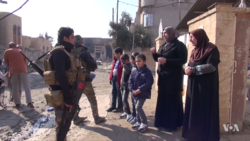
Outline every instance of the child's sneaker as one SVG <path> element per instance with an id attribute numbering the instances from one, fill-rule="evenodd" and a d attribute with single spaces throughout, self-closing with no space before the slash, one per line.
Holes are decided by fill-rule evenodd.
<path id="1" fill-rule="evenodd" d="M 140 123 L 136 122 L 132 127 L 132 129 L 137 130 L 138 130 L 139 126 L 140 128 Z"/>
<path id="2" fill-rule="evenodd" d="M 132 125 L 136 123 L 136 118 L 134 116 L 130 121 L 130 122 Z"/>
<path id="3" fill-rule="evenodd" d="M 127 117 L 127 121 L 130 122 L 133 118 L 132 114 L 128 119 Z"/>
<path id="4" fill-rule="evenodd" d="M 127 117 L 127 113 L 125 111 L 124 113 L 120 115 L 121 120 L 122 119 L 125 119 Z"/>
<path id="5" fill-rule="evenodd" d="M 146 131 L 148 127 L 147 124 L 144 124 L 142 123 L 139 128 L 138 130 L 141 134 L 142 133 Z"/>
<path id="6" fill-rule="evenodd" d="M 132 115 L 127 115 L 127 116 L 126 120 L 129 121 L 129 119 L 133 118 L 132 117 Z"/>

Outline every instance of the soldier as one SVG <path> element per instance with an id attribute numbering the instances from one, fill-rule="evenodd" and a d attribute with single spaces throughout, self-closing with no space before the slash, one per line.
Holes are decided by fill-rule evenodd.
<path id="1" fill-rule="evenodd" d="M 76 64 L 74 60 L 74 56 L 69 54 L 70 53 L 74 46 L 75 41 L 74 36 L 74 30 L 68 27 L 61 27 L 58 32 L 58 42 L 55 47 L 51 52 L 50 50 L 50 55 L 44 62 L 44 76 L 45 84 L 50 85 L 50 90 L 52 91 L 48 92 L 52 94 L 45 95 L 45 97 L 49 105 L 54 107 L 55 109 L 56 131 L 58 137 L 59 130 L 62 122 L 62 114 L 65 106 L 66 107 L 70 110 L 68 111 L 71 112 L 73 106 L 74 96 L 74 91 L 72 91 L 72 87 L 73 83 L 76 79 L 77 73 L 76 68 Z M 55 98 L 59 100 L 50 104 L 50 100 Z M 50 75 L 53 74 L 55 75 Z"/>
<path id="2" fill-rule="evenodd" d="M 76 43 L 75 46 L 75 56 L 80 60 L 85 72 L 87 73 L 85 77 L 86 85 L 83 93 L 85 94 L 89 101 L 91 106 L 92 112 L 95 122 L 96 125 L 105 121 L 105 119 L 104 117 L 100 117 L 98 113 L 98 109 L 97 102 L 94 90 L 91 81 L 92 83 L 91 73 L 89 72 L 94 71 L 97 69 L 97 65 L 95 61 L 92 57 L 88 51 L 87 53 L 87 47 L 83 46 L 83 40 L 80 35 L 76 35 L 75 38 Z M 82 79 L 84 79 L 83 77 Z"/>

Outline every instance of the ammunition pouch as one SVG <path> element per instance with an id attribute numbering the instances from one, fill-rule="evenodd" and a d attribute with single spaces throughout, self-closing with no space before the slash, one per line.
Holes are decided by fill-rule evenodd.
<path id="1" fill-rule="evenodd" d="M 64 105 L 64 101 L 63 94 L 61 90 L 58 90 L 54 91 L 50 91 L 48 92 L 44 95 L 47 103 L 49 106 L 56 108 L 61 106 Z"/>
<path id="2" fill-rule="evenodd" d="M 86 73 L 84 72 L 80 72 L 83 70 L 79 70 L 77 75 L 78 77 L 77 78 L 81 80 L 85 80 L 86 78 Z"/>
<path id="3" fill-rule="evenodd" d="M 58 81 L 56 80 L 55 71 L 45 71 L 44 74 L 44 83 L 47 85 L 59 85 Z M 77 72 L 73 71 L 66 71 L 66 75 L 68 80 L 68 84 L 71 85 L 72 85 L 75 80 L 76 80 L 76 76 Z"/>

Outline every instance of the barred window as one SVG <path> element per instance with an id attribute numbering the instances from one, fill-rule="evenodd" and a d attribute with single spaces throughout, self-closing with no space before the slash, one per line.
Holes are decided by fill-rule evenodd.
<path id="1" fill-rule="evenodd" d="M 144 27 L 153 26 L 153 14 L 144 14 Z"/>

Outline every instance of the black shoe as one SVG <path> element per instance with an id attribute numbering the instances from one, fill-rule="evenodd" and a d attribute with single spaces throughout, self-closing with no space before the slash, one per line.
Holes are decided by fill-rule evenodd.
<path id="1" fill-rule="evenodd" d="M 20 104 L 16 104 L 16 108 L 19 109 L 21 108 L 21 105 Z"/>
<path id="2" fill-rule="evenodd" d="M 28 103 L 27 106 L 30 108 L 34 108 L 34 105 L 32 103 Z"/>
<path id="3" fill-rule="evenodd" d="M 122 109 L 117 109 L 119 108 L 115 109 L 111 112 L 113 112 L 117 113 L 118 112 L 122 112 L 124 110 Z"/>
<path id="4" fill-rule="evenodd" d="M 110 112 L 114 110 L 115 108 L 110 107 L 110 108 L 105 111 Z"/>

